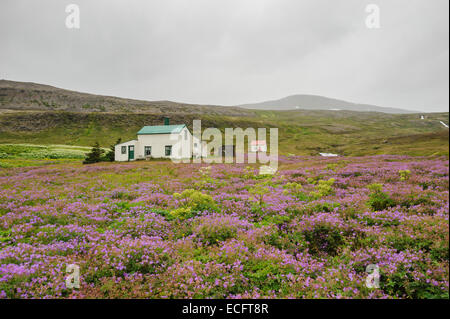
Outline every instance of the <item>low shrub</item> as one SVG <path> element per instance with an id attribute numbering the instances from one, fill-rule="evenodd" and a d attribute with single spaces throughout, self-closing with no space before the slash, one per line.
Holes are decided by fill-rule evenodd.
<path id="1" fill-rule="evenodd" d="M 369 200 L 367 203 L 373 210 L 378 211 L 379 211 L 395 206 L 395 203 L 390 197 L 387 193 L 383 192 L 381 184 L 372 184 L 368 186 L 368 188 L 371 192 L 369 196 Z"/>
<path id="2" fill-rule="evenodd" d="M 325 196 L 334 194 L 334 189 L 333 191 L 332 185 L 334 184 L 335 180 L 336 179 L 332 178 L 328 180 L 319 180 L 314 188 L 315 188 L 315 191 L 311 192 L 310 194 L 313 198 L 317 199 Z"/>
<path id="3" fill-rule="evenodd" d="M 386 280 L 380 281 L 380 288 L 387 294 L 391 296 L 396 296 L 400 298 L 417 299 L 448 299 L 449 295 L 448 290 L 444 291 L 439 287 L 435 285 L 430 281 L 422 280 L 417 280 L 411 272 L 411 271 L 402 266 L 396 272 L 391 275 L 387 276 Z"/>
<path id="4" fill-rule="evenodd" d="M 208 245 L 215 244 L 219 242 L 224 241 L 230 238 L 236 238 L 239 230 L 246 230 L 250 228 L 251 224 L 234 216 L 226 215 L 213 214 L 213 215 L 204 216 L 197 220 L 193 228 L 196 235 L 202 242 Z"/>
<path id="5" fill-rule="evenodd" d="M 409 179 L 411 175 L 411 171 L 409 170 L 400 170 L 398 171 L 400 178 L 401 181 L 405 181 Z"/>
<path id="6" fill-rule="evenodd" d="M 269 190 L 264 183 L 260 184 L 257 184 L 249 189 L 249 194 L 253 195 L 257 200 L 260 206 L 262 206 L 264 201 L 264 195 L 270 192 Z"/>
<path id="7" fill-rule="evenodd" d="M 193 211 L 208 211 L 212 212 L 218 210 L 217 204 L 211 196 L 207 194 L 204 194 L 199 191 L 191 189 L 187 189 L 180 193 L 174 193 L 173 195 L 174 199 L 180 200 L 181 205 L 185 208 L 189 208 Z"/>
<path id="8" fill-rule="evenodd" d="M 339 247 L 344 244 L 344 237 L 339 229 L 334 228 L 328 225 L 317 225 L 311 230 L 304 231 L 305 238 L 309 243 L 309 249 L 311 253 L 316 254 L 325 253 L 331 255 L 336 255 Z"/>
<path id="9" fill-rule="evenodd" d="M 169 214 L 171 218 L 176 219 L 183 220 L 191 218 L 195 216 L 196 214 L 192 210 L 190 207 L 181 207 L 170 211 Z"/>

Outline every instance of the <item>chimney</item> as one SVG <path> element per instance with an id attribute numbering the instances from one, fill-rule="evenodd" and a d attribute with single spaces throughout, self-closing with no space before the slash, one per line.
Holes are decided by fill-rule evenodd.
<path id="1" fill-rule="evenodd" d="M 167 117 L 163 117 L 164 123 L 164 125 L 169 125 L 170 119 Z"/>

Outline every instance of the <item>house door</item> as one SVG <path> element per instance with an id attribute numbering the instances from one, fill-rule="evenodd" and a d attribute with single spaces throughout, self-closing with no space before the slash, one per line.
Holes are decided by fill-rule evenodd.
<path id="1" fill-rule="evenodd" d="M 134 147 L 133 145 L 129 145 L 128 148 L 128 160 L 134 160 Z"/>

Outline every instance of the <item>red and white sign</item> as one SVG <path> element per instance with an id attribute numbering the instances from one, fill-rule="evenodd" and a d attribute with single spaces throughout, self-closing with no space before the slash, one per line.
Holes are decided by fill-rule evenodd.
<path id="1" fill-rule="evenodd" d="M 267 152 L 267 145 L 265 140 L 253 140 L 252 142 L 251 140 L 250 148 L 251 152 Z"/>

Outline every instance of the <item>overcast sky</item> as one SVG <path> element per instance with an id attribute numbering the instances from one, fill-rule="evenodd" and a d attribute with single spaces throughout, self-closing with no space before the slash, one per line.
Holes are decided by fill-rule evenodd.
<path id="1" fill-rule="evenodd" d="M 42 83 L 77 91 L 149 100 L 171 100 L 190 103 L 232 105 L 280 98 L 294 94 L 314 94 L 356 102 L 424 111 L 447 111 L 449 102 L 449 28 L 449 0 L 156 0 L 0 0 L 0 78 L 12 80 Z M 80 9 L 80 29 L 66 29 L 66 6 L 71 3 L 78 4 Z M 366 28 L 366 4 L 379 4 L 381 29 Z"/>

